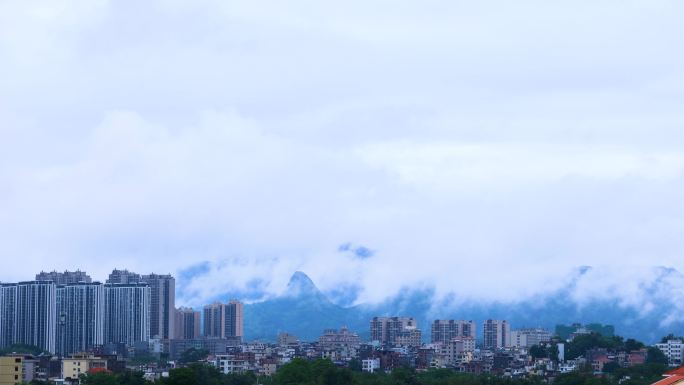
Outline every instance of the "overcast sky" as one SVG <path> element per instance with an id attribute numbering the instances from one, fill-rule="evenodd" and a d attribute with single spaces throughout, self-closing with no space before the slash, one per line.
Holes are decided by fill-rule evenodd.
<path id="1" fill-rule="evenodd" d="M 434 287 L 438 293 L 503 300 L 526 297 L 563 284 L 573 269 L 584 265 L 616 267 L 612 281 L 637 276 L 642 266 L 664 265 L 684 270 L 684 23 L 684 2 L 674 0 L 368 1 L 258 0 L 128 1 L 0 1 L 0 281 L 28 280 L 39 270 L 83 269 L 100 280 L 114 267 L 176 274 L 187 292 L 178 297 L 195 305 L 217 295 L 256 288 L 269 294 L 282 291 L 293 271 L 304 270 L 325 291 L 354 287 L 359 301 L 379 301 L 406 286 Z"/>

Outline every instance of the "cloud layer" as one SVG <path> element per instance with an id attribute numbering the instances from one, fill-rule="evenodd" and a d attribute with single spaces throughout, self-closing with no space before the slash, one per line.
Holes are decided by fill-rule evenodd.
<path id="1" fill-rule="evenodd" d="M 621 282 L 640 266 L 663 265 L 682 269 L 684 137 L 684 55 L 678 48 L 683 28 L 678 17 L 684 5 L 675 1 L 499 1 L 343 2 L 212 1 L 180 2 L 168 0 L 144 3 L 96 1 L 0 2 L 0 192 L 0 257 L 21 262 L 2 267 L 0 281 L 30 279 L 39 269 L 85 269 L 101 280 L 114 267 L 179 274 L 181 301 L 193 305 L 223 295 L 256 292 L 266 296 L 282 292 L 292 271 L 305 270 L 324 291 L 353 290 L 357 301 L 380 301 L 407 286 L 431 286 L 442 296 L 455 293 L 464 298 L 515 300 L 563 285 L 571 270 L 582 265 L 616 266 L 607 282 Z M 628 289 L 609 291 L 628 298 Z"/>

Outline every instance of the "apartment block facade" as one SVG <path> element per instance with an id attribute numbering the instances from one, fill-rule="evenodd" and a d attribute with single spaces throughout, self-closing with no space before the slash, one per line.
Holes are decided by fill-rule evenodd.
<path id="1" fill-rule="evenodd" d="M 148 341 L 150 337 L 150 324 L 151 296 L 150 287 L 143 283 L 133 283 L 129 284 L 104 284 L 105 309 L 104 332 L 104 343 L 124 343 L 131 346 L 140 341 Z"/>
<path id="2" fill-rule="evenodd" d="M 242 338 L 244 335 L 244 304 L 236 300 L 232 300 L 226 304 L 218 302 L 205 306 L 203 310 L 204 314 L 204 336 L 211 338 L 224 338 L 237 337 Z"/>
<path id="3" fill-rule="evenodd" d="M 57 353 L 61 356 L 87 351 L 104 343 L 104 321 L 105 317 L 104 294 L 104 286 L 98 282 L 92 283 L 82 283 L 69 284 L 57 287 Z"/>
<path id="4" fill-rule="evenodd" d="M 417 326 L 417 321 L 412 317 L 374 317 L 370 322 L 370 327 L 371 341 L 377 342 L 382 345 L 420 346 L 421 334 Z"/>
<path id="5" fill-rule="evenodd" d="M 431 326 L 431 343 L 446 343 L 456 338 L 470 337 L 475 338 L 476 336 L 476 323 L 471 320 L 434 320 Z"/>
<path id="6" fill-rule="evenodd" d="M 485 349 L 494 350 L 511 346 L 510 345 L 510 336 L 511 328 L 509 323 L 505 320 L 493 320 L 489 319 L 484 321 L 483 326 L 483 346 Z"/>
<path id="7" fill-rule="evenodd" d="M 201 313 L 190 308 L 180 308 L 175 310 L 175 317 L 174 326 L 175 328 L 174 339 L 187 340 L 195 339 L 200 337 L 201 328 Z"/>

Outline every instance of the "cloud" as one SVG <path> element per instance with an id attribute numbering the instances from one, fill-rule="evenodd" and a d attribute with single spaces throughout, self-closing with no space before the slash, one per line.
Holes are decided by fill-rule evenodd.
<path id="1" fill-rule="evenodd" d="M 682 32 L 675 1 L 545 3 L 540 1 L 471 3 L 439 1 L 395 3 L 354 1 L 337 4 L 202 1 L 194 2 L 9 2 L 0 4 L 0 69 L 5 74 L 0 83 L 0 256 L 23 261 L 2 269 L 0 280 L 24 280 L 41 270 L 82 268 L 101 280 L 113 268 L 175 273 L 179 278 L 179 302 L 195 305 L 228 295 L 246 295 L 252 301 L 282 293 L 292 272 L 303 270 L 327 293 L 348 286 L 354 297 L 337 294 L 345 302 L 379 302 L 406 286 L 433 287 L 437 297 L 517 301 L 563 286 L 580 265 L 622 266 L 631 281 L 642 272 L 629 266 L 662 265 L 681 268 L 683 217 L 679 194 L 684 186 L 682 87 L 681 51 L 671 49 Z M 600 291 L 614 293 L 631 305 L 649 302 L 615 274 Z M 573 299 L 580 303 L 596 294 L 580 285 Z"/>
<path id="2" fill-rule="evenodd" d="M 372 257 L 375 253 L 374 251 L 364 246 L 356 246 L 351 243 L 344 243 L 338 247 L 338 251 L 345 253 L 349 253 L 355 258 L 365 259 Z"/>

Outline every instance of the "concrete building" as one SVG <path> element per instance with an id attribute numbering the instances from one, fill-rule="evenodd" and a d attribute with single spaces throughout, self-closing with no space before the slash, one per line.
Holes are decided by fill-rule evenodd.
<path id="1" fill-rule="evenodd" d="M 380 370 L 380 359 L 378 358 L 374 358 L 370 359 L 366 359 L 362 360 L 362 371 L 364 372 L 373 373 L 379 370 Z"/>
<path id="2" fill-rule="evenodd" d="M 296 335 L 290 334 L 286 332 L 282 332 L 278 334 L 277 338 L 277 342 L 278 346 L 285 347 L 292 346 L 296 346 L 300 344 L 300 340 Z"/>
<path id="3" fill-rule="evenodd" d="M 167 340 L 172 338 L 174 333 L 175 311 L 175 278 L 170 275 L 150 274 L 142 275 L 126 270 L 122 270 L 114 269 L 106 282 L 109 284 L 135 284 L 146 283 L 150 288 L 150 337 L 163 340 Z"/>
<path id="4" fill-rule="evenodd" d="M 361 341 L 358 334 L 350 332 L 347 327 L 342 327 L 339 331 L 335 329 L 327 329 L 319 338 L 319 346 L 323 348 L 339 348 L 344 347 L 357 349 L 360 345 Z"/>
<path id="5" fill-rule="evenodd" d="M 473 337 L 458 337 L 453 339 L 452 341 L 459 341 L 463 343 L 463 348 L 464 352 L 472 352 L 475 350 L 476 346 L 476 339 L 473 335 Z"/>
<path id="6" fill-rule="evenodd" d="M 0 348 L 8 346 L 14 343 L 16 322 L 17 284 L 0 284 Z"/>
<path id="7" fill-rule="evenodd" d="M 215 359 L 212 363 L 221 373 L 226 374 L 243 374 L 251 369 L 250 362 L 239 354 L 220 354 L 215 356 Z"/>
<path id="8" fill-rule="evenodd" d="M 455 338 L 464 337 L 476 337 L 476 325 L 474 321 L 470 320 L 436 320 L 432 323 L 431 330 L 431 343 L 447 343 Z"/>
<path id="9" fill-rule="evenodd" d="M 0 385 L 18 385 L 24 383 L 23 358 L 19 356 L 5 356 L 0 358 Z"/>
<path id="10" fill-rule="evenodd" d="M 170 275 L 149 274 L 141 276 L 140 282 L 149 284 L 151 294 L 150 303 L 151 312 L 150 313 L 150 337 L 166 340 L 173 338 L 175 316 L 174 318 L 175 308 L 175 278 Z"/>
<path id="11" fill-rule="evenodd" d="M 235 337 L 230 339 L 212 338 L 201 338 L 189 340 L 171 340 L 169 346 L 170 359 L 175 360 L 179 359 L 181 355 L 189 349 L 193 348 L 199 350 L 207 350 L 210 355 L 226 354 L 229 348 L 239 346 L 241 342 L 239 338 Z"/>
<path id="12" fill-rule="evenodd" d="M 15 307 L 15 319 L 13 344 L 18 344 L 34 346 L 54 354 L 56 350 L 56 285 L 51 281 L 29 281 L 16 284 L 17 288 Z"/>
<path id="13" fill-rule="evenodd" d="M 175 328 L 174 339 L 179 339 L 183 340 L 188 339 L 195 339 L 200 338 L 201 313 L 199 311 L 195 311 L 191 308 L 182 308 L 184 307 L 177 309 L 176 308 L 174 326 Z"/>
<path id="14" fill-rule="evenodd" d="M 232 300 L 226 304 L 217 302 L 204 307 L 204 336 L 212 338 L 223 338 L 238 337 L 242 338 L 244 335 L 244 305 L 240 302 L 236 300 Z"/>
<path id="15" fill-rule="evenodd" d="M 100 282 L 90 283 L 73 283 L 57 287 L 57 352 L 61 357 L 76 353 L 88 351 L 104 344 L 104 328 L 105 308 L 104 287 Z"/>
<path id="16" fill-rule="evenodd" d="M 107 284 L 133 284 L 141 282 L 141 275 L 136 273 L 131 272 L 127 270 L 122 270 L 114 269 L 106 281 Z"/>
<path id="17" fill-rule="evenodd" d="M 417 323 L 415 319 L 411 317 L 374 317 L 370 322 L 370 327 L 371 341 L 377 341 L 380 345 L 420 346 L 420 331 L 417 327 Z"/>
<path id="18" fill-rule="evenodd" d="M 92 281 L 91 277 L 87 274 L 79 270 L 74 271 L 69 271 L 59 272 L 55 271 L 49 272 L 42 272 L 36 275 L 36 281 L 51 281 L 58 285 L 64 285 L 78 283 L 91 283 Z"/>
<path id="19" fill-rule="evenodd" d="M 658 349 L 662 351 L 664 355 L 668 358 L 668 365 L 673 367 L 677 366 L 681 366 L 684 362 L 684 341 L 677 339 L 673 339 L 663 343 L 659 343 L 655 345 Z"/>
<path id="20" fill-rule="evenodd" d="M 138 342 L 148 342 L 150 338 L 150 299 L 151 295 L 149 285 L 142 283 L 134 283 L 130 284 L 104 284 L 105 305 L 104 344 L 113 344 L 122 343 L 132 347 Z"/>
<path id="21" fill-rule="evenodd" d="M 444 343 L 439 343 L 439 350 L 440 356 L 444 358 L 444 362 L 448 365 L 454 366 L 459 362 L 461 357 L 465 351 L 464 341 L 456 338 L 451 340 Z"/>
<path id="22" fill-rule="evenodd" d="M 528 348 L 535 345 L 539 345 L 541 343 L 551 341 L 552 335 L 550 331 L 540 328 L 526 328 L 524 329 L 514 330 L 510 332 L 509 342 L 507 346 L 519 348 Z"/>
<path id="23" fill-rule="evenodd" d="M 81 374 L 85 374 L 94 369 L 107 369 L 107 360 L 93 355 L 83 354 L 75 355 L 71 357 L 62 359 L 62 378 L 67 379 L 78 379 Z"/>
<path id="24" fill-rule="evenodd" d="M 483 326 L 483 345 L 485 349 L 494 350 L 511 346 L 510 345 L 510 324 L 504 320 L 490 320 L 492 319 L 484 321 Z"/>
<path id="25" fill-rule="evenodd" d="M 421 346 L 422 342 L 422 333 L 420 329 L 414 328 L 408 328 L 402 331 L 397 334 L 394 340 L 394 345 L 400 347 L 413 347 L 417 348 Z"/>

